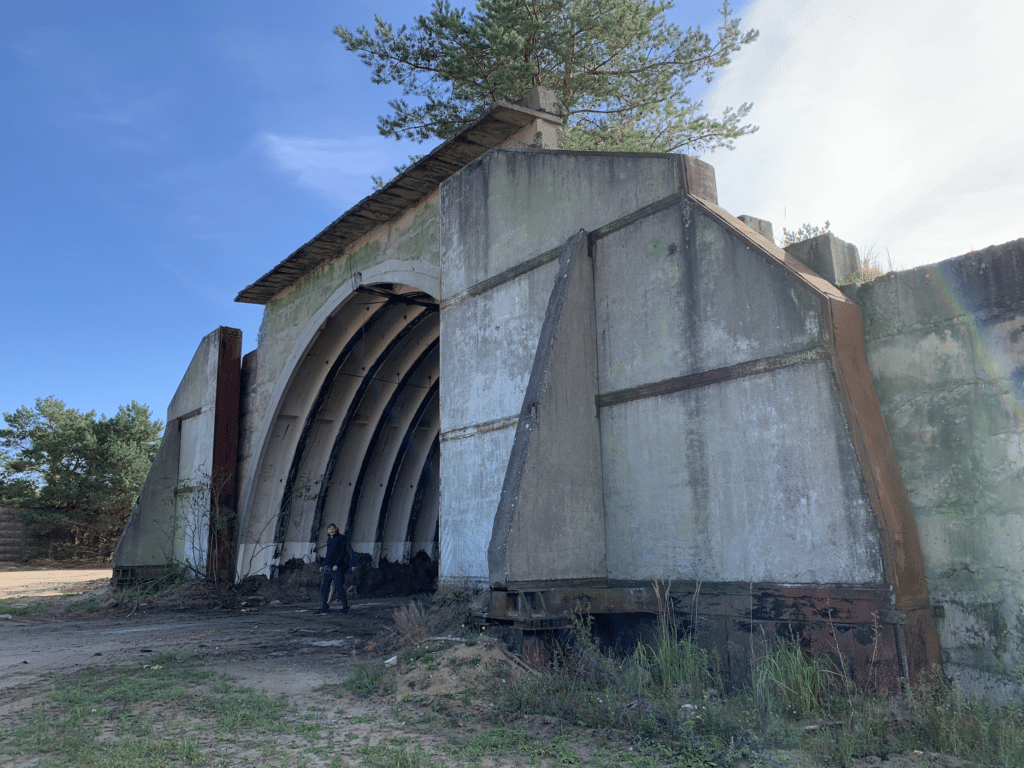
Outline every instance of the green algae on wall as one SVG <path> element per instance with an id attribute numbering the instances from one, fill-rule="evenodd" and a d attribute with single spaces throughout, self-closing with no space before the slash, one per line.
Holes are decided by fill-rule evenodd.
<path id="1" fill-rule="evenodd" d="M 1024 239 L 930 266 L 882 277 L 859 289 L 857 300 L 864 309 L 868 361 L 920 532 L 930 596 L 938 611 L 937 622 L 947 672 L 974 692 L 1019 693 L 1024 652 L 1024 526 L 1024 279 Z"/>

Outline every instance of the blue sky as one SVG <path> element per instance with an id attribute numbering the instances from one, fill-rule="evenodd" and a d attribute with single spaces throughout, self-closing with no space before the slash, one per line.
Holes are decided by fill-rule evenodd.
<path id="1" fill-rule="evenodd" d="M 0 76 L 5 96 L 0 243 L 3 270 L 0 411 L 10 411 L 51 393 L 75 408 L 111 414 L 133 399 L 149 405 L 160 419 L 201 338 L 220 325 L 242 328 L 246 353 L 256 346 L 262 307 L 233 303 L 235 295 L 371 191 L 370 175 L 392 176 L 391 167 L 427 145 L 403 145 L 376 135 L 376 118 L 398 92 L 369 83 L 368 71 L 332 34 L 333 26 L 370 24 L 375 12 L 398 24 L 427 9 L 428 2 L 184 2 L 180 3 L 4 1 L 0 5 Z M 706 94 L 711 105 L 754 101 L 759 133 L 705 159 L 717 167 L 720 200 L 728 210 L 772 219 L 777 229 L 829 219 L 839 237 L 892 256 L 894 268 L 912 267 L 1024 235 L 1024 171 L 1021 160 L 1024 76 L 1015 34 L 1024 24 L 1024 4 L 982 1 L 975 6 L 941 0 L 899 3 L 758 1 L 732 4 L 762 35 Z M 679 2 L 674 16 L 682 26 L 715 24 L 717 2 Z"/>

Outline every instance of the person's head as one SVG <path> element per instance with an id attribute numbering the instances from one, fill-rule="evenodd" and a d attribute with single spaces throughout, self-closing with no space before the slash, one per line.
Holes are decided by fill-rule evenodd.
<path id="1" fill-rule="evenodd" d="M 338 535 L 339 531 L 338 527 L 332 523 L 328 525 L 327 532 L 329 536 L 334 536 Z"/>

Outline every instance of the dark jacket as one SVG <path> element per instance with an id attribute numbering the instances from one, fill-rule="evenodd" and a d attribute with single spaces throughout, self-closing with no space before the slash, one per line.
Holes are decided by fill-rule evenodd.
<path id="1" fill-rule="evenodd" d="M 324 567 L 331 568 L 337 565 L 340 571 L 356 564 L 355 554 L 347 536 L 339 534 L 335 536 L 328 536 L 326 544 L 326 551 L 323 563 Z"/>

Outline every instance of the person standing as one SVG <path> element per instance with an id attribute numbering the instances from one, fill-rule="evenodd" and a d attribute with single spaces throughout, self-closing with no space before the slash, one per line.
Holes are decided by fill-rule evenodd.
<path id="1" fill-rule="evenodd" d="M 329 610 L 328 602 L 332 585 L 341 602 L 341 613 L 348 614 L 349 608 L 344 583 L 344 577 L 348 569 L 355 570 L 355 554 L 347 537 L 340 534 L 338 527 L 332 523 L 327 528 L 328 536 L 326 546 L 326 552 L 321 567 L 320 593 L 321 601 L 321 607 L 315 614 L 327 614 Z"/>

